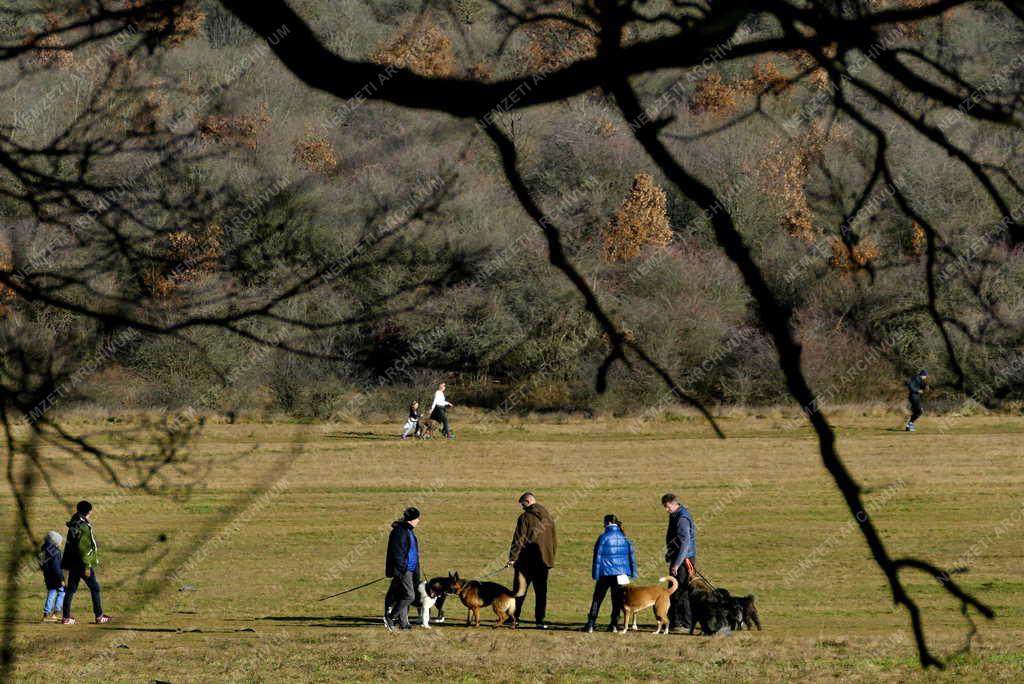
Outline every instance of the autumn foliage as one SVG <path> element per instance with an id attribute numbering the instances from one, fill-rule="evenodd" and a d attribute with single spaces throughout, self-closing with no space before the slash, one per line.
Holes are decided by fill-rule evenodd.
<path id="1" fill-rule="evenodd" d="M 334 149 L 329 139 L 322 132 L 308 131 L 304 136 L 296 140 L 293 145 L 293 157 L 295 161 L 305 167 L 308 171 L 324 175 L 329 175 L 337 168 L 338 162 Z"/>
<path id="2" fill-rule="evenodd" d="M 374 56 L 374 61 L 380 64 L 389 64 L 408 69 L 423 76 L 432 77 L 450 77 L 456 72 L 456 62 L 452 42 L 437 23 L 428 19 L 418 24 L 381 48 Z"/>
<path id="3" fill-rule="evenodd" d="M 816 242 L 818 232 L 814 227 L 812 211 L 807 198 L 806 185 L 813 163 L 821 158 L 824 148 L 824 133 L 813 127 L 796 139 L 778 139 L 772 145 L 771 151 L 761 164 L 761 182 L 772 203 L 782 211 L 781 223 L 788 233 L 809 243 Z"/>
<path id="4" fill-rule="evenodd" d="M 829 245 L 832 253 L 828 261 L 829 265 L 839 270 L 846 271 L 851 271 L 866 267 L 880 257 L 880 250 L 876 242 L 868 237 L 849 248 L 840 238 L 832 236 L 829 240 Z"/>
<path id="5" fill-rule="evenodd" d="M 205 226 L 181 230 L 170 233 L 167 237 L 163 255 L 159 262 L 159 266 L 145 275 L 143 279 L 151 295 L 158 298 L 166 298 L 182 283 L 193 281 L 202 275 L 214 271 L 221 256 L 223 231 L 219 224 L 212 223 Z"/>
<path id="6" fill-rule="evenodd" d="M 636 258 L 646 245 L 663 246 L 669 244 L 672 238 L 672 233 L 667 214 L 667 198 L 665 192 L 655 184 L 653 177 L 647 174 L 637 174 L 634 179 L 629 195 L 604 230 L 602 235 L 604 256 L 607 260 L 623 262 Z"/>
<path id="7" fill-rule="evenodd" d="M 201 140 L 205 143 L 237 145 L 253 149 L 257 149 L 258 137 L 259 133 L 270 121 L 266 104 L 261 102 L 255 115 L 239 115 L 235 116 L 209 115 L 202 118 L 198 126 Z"/>

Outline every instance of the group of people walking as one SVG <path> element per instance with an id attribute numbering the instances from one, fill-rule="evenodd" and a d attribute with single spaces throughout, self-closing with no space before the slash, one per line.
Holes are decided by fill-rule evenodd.
<path id="1" fill-rule="evenodd" d="M 555 520 L 531 492 L 524 492 L 517 501 L 523 510 L 517 520 L 505 567 L 513 567 L 525 582 L 527 593 L 532 585 L 534 592 L 534 621 L 538 629 L 547 629 L 546 616 L 549 574 L 554 566 L 557 547 Z M 592 572 L 595 585 L 584 631 L 594 632 L 603 601 L 610 592 L 612 607 L 608 630 L 614 630 L 622 610 L 624 587 L 638 575 L 635 550 L 631 541 L 626 535 L 621 520 L 612 513 L 603 518 L 603 529 L 594 546 Z M 415 599 L 416 588 L 420 582 L 422 555 L 415 531 L 422 516 L 417 508 L 407 508 L 401 520 L 393 521 L 388 543 L 385 574 L 392 580 L 385 599 L 384 624 L 389 628 L 411 629 L 408 612 Z M 669 573 L 679 581 L 679 588 L 672 595 L 672 604 L 669 612 L 670 630 L 690 629 L 693 620 L 688 589 L 696 570 L 696 528 L 691 515 L 675 494 L 667 493 L 660 499 L 668 516 L 665 555 Z M 526 593 L 516 598 L 515 617 L 518 623 L 526 598 Z"/>
<path id="2" fill-rule="evenodd" d="M 48 531 L 41 549 L 39 564 L 42 571 L 47 592 L 43 608 L 43 620 L 68 625 L 77 623 L 71 612 L 73 599 L 83 579 L 89 589 L 96 624 L 104 624 L 112 619 L 102 611 L 100 586 L 96 573 L 99 562 L 98 548 L 91 521 L 93 508 L 91 502 L 83 500 L 77 504 L 75 513 L 67 523 L 67 539 L 62 553 L 61 544 L 65 541 L 57 531 Z"/>
<path id="3" fill-rule="evenodd" d="M 454 437 L 450 430 L 447 408 L 454 405 L 446 399 L 445 394 L 446 384 L 442 381 L 435 392 L 432 404 L 429 412 L 427 421 L 422 420 L 419 410 L 419 403 L 416 399 L 410 404 L 407 420 L 403 427 L 401 438 L 406 440 L 411 436 L 418 438 L 424 438 L 430 436 L 430 431 L 427 424 L 428 420 L 440 423 L 442 427 L 442 434 L 449 439 Z"/>

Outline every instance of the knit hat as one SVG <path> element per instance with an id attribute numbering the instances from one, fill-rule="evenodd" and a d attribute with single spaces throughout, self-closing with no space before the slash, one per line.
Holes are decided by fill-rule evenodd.
<path id="1" fill-rule="evenodd" d="M 46 535 L 45 539 L 54 545 L 59 547 L 63 541 L 63 537 L 56 531 L 50 530 Z"/>
<path id="2" fill-rule="evenodd" d="M 926 369 L 922 369 L 919 374 L 920 375 L 926 377 L 928 376 L 928 372 Z"/>
<path id="3" fill-rule="evenodd" d="M 414 507 L 408 507 L 403 513 L 403 520 L 408 522 L 420 518 L 420 513 L 418 509 Z"/>

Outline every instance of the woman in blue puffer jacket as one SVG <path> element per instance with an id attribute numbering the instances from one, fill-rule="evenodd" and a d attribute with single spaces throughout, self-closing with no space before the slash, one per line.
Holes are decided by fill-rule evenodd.
<path id="1" fill-rule="evenodd" d="M 622 604 L 623 586 L 619 582 L 620 575 L 631 579 L 636 576 L 636 564 L 633 545 L 623 532 L 621 523 L 615 515 L 608 514 L 604 518 L 604 531 L 597 540 L 594 550 L 592 576 L 596 583 L 591 606 L 584 632 L 593 632 L 600 608 L 606 594 L 610 588 L 612 599 L 612 612 L 609 631 L 615 631 Z"/>

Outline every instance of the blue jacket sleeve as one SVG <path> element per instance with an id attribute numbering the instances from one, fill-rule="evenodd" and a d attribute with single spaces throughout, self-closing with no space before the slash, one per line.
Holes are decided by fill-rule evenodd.
<path id="1" fill-rule="evenodd" d="M 601 545 L 602 537 L 598 537 L 595 543 L 593 555 L 592 570 L 592 577 L 595 581 L 599 579 L 598 572 L 599 558 L 601 550 Z"/>
<path id="2" fill-rule="evenodd" d="M 681 567 L 687 551 L 690 547 L 692 542 L 689 521 L 686 516 L 680 515 L 677 520 L 676 537 L 678 541 L 678 548 L 672 563 L 672 566 Z"/>
<path id="3" fill-rule="evenodd" d="M 628 550 L 629 560 L 629 565 L 630 571 L 629 576 L 633 578 L 637 577 L 637 573 L 635 555 L 634 546 L 633 548 L 632 542 L 627 539 Z"/>

